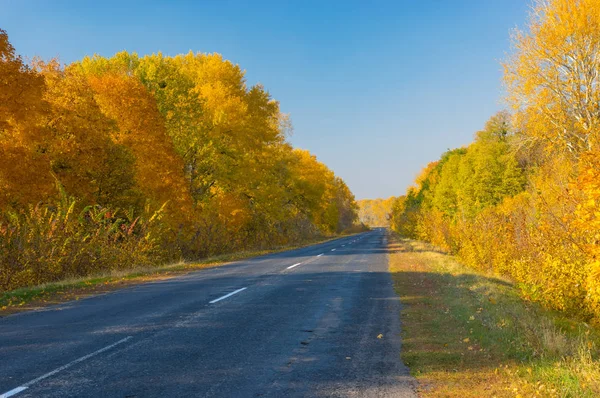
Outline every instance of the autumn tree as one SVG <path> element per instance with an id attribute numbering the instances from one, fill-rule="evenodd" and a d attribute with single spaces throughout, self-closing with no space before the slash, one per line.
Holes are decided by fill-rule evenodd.
<path id="1" fill-rule="evenodd" d="M 517 31 L 513 38 L 514 53 L 504 64 L 506 81 L 509 94 L 508 98 L 516 114 L 516 120 L 520 129 L 529 143 L 541 140 L 556 149 L 577 153 L 597 148 L 600 128 L 600 63 L 600 3 L 596 0 L 536 0 L 529 21 L 528 32 Z"/>
<path id="2" fill-rule="evenodd" d="M 4 30 L 0 29 L 0 82 L 2 86 L 0 93 L 0 131 L 5 131 L 10 129 L 16 124 L 35 124 L 35 116 L 43 111 L 44 105 L 42 97 L 45 88 L 43 77 L 38 74 L 31 68 L 24 63 L 21 57 L 15 54 L 15 49 L 8 40 L 8 36 Z"/>
<path id="3" fill-rule="evenodd" d="M 155 207 L 159 207 L 167 203 L 173 214 L 183 214 L 191 208 L 189 193 L 183 179 L 183 165 L 179 157 L 175 153 L 171 141 L 167 135 L 162 118 L 151 95 L 141 83 L 132 77 L 122 74 L 106 74 L 99 76 L 89 76 L 89 82 L 94 92 L 94 97 L 103 113 L 115 121 L 117 128 L 113 135 L 113 140 L 117 143 L 126 147 L 133 155 L 135 159 L 135 175 L 136 183 L 147 198 L 153 201 Z"/>
<path id="4" fill-rule="evenodd" d="M 2 88 L 0 92 L 0 207 L 9 205 L 18 206 L 46 199 L 53 191 L 54 183 L 50 173 L 46 151 L 47 141 L 47 132 L 39 123 L 48 108 L 43 98 L 45 90 L 44 78 L 24 63 L 21 57 L 15 54 L 15 50 L 8 40 L 6 32 L 0 29 L 0 84 Z"/>
<path id="5" fill-rule="evenodd" d="M 41 122 L 48 133 L 47 152 L 50 169 L 53 174 L 69 194 L 89 203 L 127 207 L 141 200 L 141 193 L 136 191 L 135 173 L 133 166 L 135 159 L 132 152 L 126 147 L 113 140 L 117 132 L 117 124 L 102 112 L 95 98 L 94 92 L 87 79 L 71 67 L 62 70 L 56 61 L 48 63 L 38 62 L 36 66 L 45 79 L 47 89 L 44 97 L 49 106 L 49 110 Z"/>
<path id="6" fill-rule="evenodd" d="M 525 175 L 517 160 L 515 152 L 512 148 L 510 141 L 514 138 L 510 124 L 510 116 L 505 112 L 501 112 L 490 119 L 483 130 L 476 133 L 474 142 L 469 146 L 465 155 L 462 159 L 456 178 L 458 182 L 459 205 L 463 212 L 463 215 L 472 217 L 484 209 L 501 203 L 504 198 L 514 196 L 525 188 Z"/>

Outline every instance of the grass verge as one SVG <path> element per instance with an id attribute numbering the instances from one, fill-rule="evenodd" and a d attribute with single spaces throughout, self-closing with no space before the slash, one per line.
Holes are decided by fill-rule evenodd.
<path id="1" fill-rule="evenodd" d="M 98 275 L 55 282 L 32 287 L 18 289 L 6 292 L 0 292 L 0 317 L 14 313 L 37 309 L 47 306 L 109 292 L 125 287 L 146 282 L 166 279 L 207 268 L 212 268 L 248 258 L 296 249 L 341 238 L 337 236 L 332 238 L 325 238 L 307 242 L 301 245 L 283 247 L 270 250 L 240 252 L 217 256 L 194 262 L 185 262 L 153 267 L 146 267 L 127 270 L 120 270 Z"/>
<path id="2" fill-rule="evenodd" d="M 473 271 L 461 265 L 453 258 L 424 243 L 401 238 L 391 233 L 389 237 L 389 263 L 396 289 L 403 304 L 401 316 L 403 328 L 403 360 L 420 383 L 419 394 L 425 397 L 600 397 L 600 332 L 584 323 L 544 309 L 521 298 L 518 290 L 510 281 Z"/>

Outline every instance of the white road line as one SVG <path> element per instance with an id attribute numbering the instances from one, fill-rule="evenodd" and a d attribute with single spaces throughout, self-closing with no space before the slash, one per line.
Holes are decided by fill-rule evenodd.
<path id="1" fill-rule="evenodd" d="M 17 394 L 27 389 L 27 387 L 25 387 L 21 386 L 7 392 L 1 395 L 0 394 L 0 398 L 7 398 Z"/>
<path id="2" fill-rule="evenodd" d="M 77 359 L 50 372 L 45 374 L 22 385 L 1 395 L 0 394 L 0 398 L 6 398 L 14 395 L 25 390 L 30 387 L 34 384 L 56 374 L 90 358 L 95 356 L 112 348 L 120 344 L 124 343 L 133 338 L 133 336 L 128 336 L 112 344 Z"/>
<path id="3" fill-rule="evenodd" d="M 315 257 L 320 257 L 324 255 L 324 253 L 322 253 L 318 255 Z"/>
<path id="4" fill-rule="evenodd" d="M 291 269 L 296 267 L 297 266 L 303 264 L 301 263 L 297 263 L 293 265 L 288 267 L 287 268 L 287 269 Z"/>
<path id="5" fill-rule="evenodd" d="M 247 289 L 247 287 L 246 287 L 239 289 L 223 296 L 214 300 L 213 300 L 208 303 L 212 304 L 225 299 L 238 293 L 242 291 Z"/>

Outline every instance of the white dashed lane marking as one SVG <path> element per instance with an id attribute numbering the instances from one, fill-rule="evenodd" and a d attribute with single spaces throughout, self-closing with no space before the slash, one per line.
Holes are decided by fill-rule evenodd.
<path id="1" fill-rule="evenodd" d="M 232 296 L 242 291 L 247 289 L 247 287 L 246 287 L 239 289 L 232 292 L 216 299 L 209 302 L 211 304 L 213 304 L 220 301 Z"/>

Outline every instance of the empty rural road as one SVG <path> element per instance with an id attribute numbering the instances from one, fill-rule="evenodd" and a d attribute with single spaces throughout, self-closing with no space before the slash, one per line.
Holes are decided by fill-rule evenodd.
<path id="1" fill-rule="evenodd" d="M 415 384 L 400 361 L 399 306 L 387 268 L 384 230 L 377 230 L 296 250 L 254 258 L 158 282 L 139 285 L 110 293 L 37 311 L 0 318 L 0 397 L 368 397 L 414 397 Z"/>

